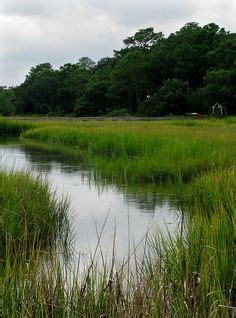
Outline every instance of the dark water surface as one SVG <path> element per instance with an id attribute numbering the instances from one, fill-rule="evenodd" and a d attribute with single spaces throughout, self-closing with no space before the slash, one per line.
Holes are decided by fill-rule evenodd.
<path id="1" fill-rule="evenodd" d="M 144 238 L 146 233 L 152 231 L 156 226 L 164 231 L 167 229 L 174 233 L 177 229 L 180 221 L 180 214 L 177 201 L 170 195 L 163 195 L 162 191 L 152 186 L 118 187 L 114 185 L 104 185 L 92 183 L 91 179 L 81 163 L 59 155 L 55 153 L 49 153 L 42 150 L 26 146 L 17 142 L 0 142 L 0 168 L 12 171 L 31 171 L 35 176 L 39 174 L 46 178 L 51 186 L 56 192 L 58 198 L 67 196 L 70 201 L 70 209 L 71 223 L 73 227 L 73 239 L 75 244 L 76 252 L 85 255 L 89 255 L 89 251 L 94 249 L 97 244 L 98 238 L 98 233 L 100 233 L 107 215 L 108 216 L 101 239 L 101 247 L 105 255 L 111 252 L 113 242 L 114 232 L 116 232 L 116 255 L 121 258 L 127 253 L 130 243 L 133 246 L 138 244 Z M 162 190 L 166 193 L 166 188 Z"/>

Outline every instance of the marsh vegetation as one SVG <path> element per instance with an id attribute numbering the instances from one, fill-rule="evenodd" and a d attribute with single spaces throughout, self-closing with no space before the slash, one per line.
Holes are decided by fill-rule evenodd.
<path id="1" fill-rule="evenodd" d="M 132 252 L 122 261 L 115 257 L 116 241 L 114 232 L 114 247 L 110 258 L 106 259 L 100 245 L 102 231 L 98 233 L 97 247 L 91 254 L 90 261 L 85 264 L 78 262 L 78 266 L 68 260 L 69 243 L 68 204 L 60 201 L 51 194 L 50 189 L 42 179 L 26 174 L 1 172 L 1 271 L 1 300 L 3 316 L 12 317 L 146 317 L 233 317 L 235 310 L 235 297 L 234 264 L 235 257 L 234 238 L 235 214 L 235 134 L 236 124 L 235 117 L 223 120 L 152 122 L 118 122 L 34 121 L 0 120 L 0 130 L 5 134 L 18 136 L 26 146 L 37 147 L 43 151 L 52 152 L 86 162 L 90 179 L 119 187 L 132 188 L 132 184 L 153 186 L 162 185 L 165 189 L 169 188 L 179 199 L 183 217 L 182 226 L 176 235 L 163 233 L 157 229 L 144 238 L 142 253 Z"/>

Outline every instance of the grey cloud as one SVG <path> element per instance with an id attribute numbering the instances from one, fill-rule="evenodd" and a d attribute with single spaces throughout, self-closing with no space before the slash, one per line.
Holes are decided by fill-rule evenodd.
<path id="1" fill-rule="evenodd" d="M 2 8 L 3 14 L 11 15 L 30 16 L 54 15 L 61 10 L 69 7 L 71 11 L 76 10 L 81 6 L 89 8 L 91 11 L 108 15 L 118 23 L 122 23 L 128 26 L 135 26 L 139 23 L 148 23 L 152 21 L 160 21 L 164 20 L 167 21 L 173 19 L 179 19 L 190 14 L 195 9 L 191 4 L 193 0 L 184 0 L 180 1 L 170 0 L 131 0 L 127 1 L 123 0 L 118 1 L 100 0 L 69 0 L 65 1 L 61 0 L 51 0 L 50 2 L 45 0 L 2 0 Z"/>
<path id="2" fill-rule="evenodd" d="M 1 10 L 2 14 L 8 15 L 29 16 L 27 17 L 34 16 L 40 16 L 55 15 L 58 11 L 63 10 L 64 7 L 69 7 L 67 6 L 73 5 L 74 0 L 67 0 L 69 1 L 63 0 L 1 0 Z"/>
<path id="3" fill-rule="evenodd" d="M 197 21 L 203 24 L 210 22 L 215 22 L 231 31 L 236 31 L 236 24 L 234 13 L 236 6 L 236 1 L 232 0 L 122 0 L 118 1 L 112 0 L 0 0 L 0 81 L 0 85 L 5 84 L 11 85 L 19 83 L 24 80 L 25 74 L 29 71 L 30 67 L 42 62 L 51 62 L 55 68 L 67 62 L 75 62 L 82 56 L 89 56 L 93 59 L 97 60 L 102 57 L 112 55 L 113 49 L 119 49 L 122 45 L 122 40 L 128 36 L 133 34 L 140 28 L 152 26 L 158 31 L 163 31 L 166 35 L 177 30 L 187 22 Z"/>
<path id="4" fill-rule="evenodd" d="M 49 6 L 48 6 L 46 1 L 42 0 L 34 1 L 36 0 L 15 1 L 17 0 L 3 0 L 2 5 L 2 13 L 6 15 L 14 15 L 31 16 L 35 16 L 39 15 L 46 14 L 49 12 Z"/>
<path id="5" fill-rule="evenodd" d="M 147 1 L 139 0 L 129 0 L 131 1 L 122 0 L 118 1 L 92 0 L 86 1 L 84 0 L 82 1 L 91 7 L 105 12 L 109 12 L 113 19 L 120 23 L 124 24 L 128 26 L 136 26 L 142 24 L 149 24 L 155 22 L 157 23 L 165 21 L 166 23 L 171 20 L 178 20 L 192 14 L 195 8 L 194 7 L 191 0 L 176 1 L 170 0 L 151 0 Z"/>

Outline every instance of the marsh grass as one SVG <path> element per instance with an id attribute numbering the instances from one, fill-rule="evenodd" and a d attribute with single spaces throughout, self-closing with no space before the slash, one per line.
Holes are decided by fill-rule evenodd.
<path id="1" fill-rule="evenodd" d="M 118 123 L 111 127 L 110 122 L 103 127 L 89 123 L 80 128 L 78 123 L 72 123 L 70 129 L 66 123 L 63 127 L 42 127 L 24 132 L 23 137 L 59 146 L 68 145 L 75 149 L 100 156 L 101 162 L 97 165 L 104 170 L 103 175 L 119 181 L 118 172 L 128 185 L 131 180 L 159 182 L 169 180 L 178 185 L 178 195 L 183 201 L 183 225 L 176 236 L 170 234 L 164 235 L 158 230 L 143 240 L 143 252 L 141 256 L 136 250 L 120 263 L 115 256 L 115 239 L 111 260 L 106 261 L 99 244 L 102 231 L 98 236 L 98 244 L 87 265 L 79 263 L 76 270 L 71 263 L 65 263 L 56 250 L 45 253 L 44 244 L 46 235 L 51 235 L 50 225 L 51 219 L 50 214 L 40 239 L 41 244 L 31 244 L 16 254 L 17 258 L 12 257 L 12 249 L 8 249 L 13 240 L 13 234 L 17 232 L 19 237 L 34 237 L 35 227 L 21 226 L 20 217 L 16 223 L 6 212 L 3 216 L 8 220 L 6 233 L 12 233 L 10 237 L 6 235 L 4 243 L 6 257 L 2 265 L 1 285 L 2 315 L 6 317 L 234 317 L 236 301 L 234 268 L 235 252 L 234 239 L 235 217 L 235 146 L 235 122 L 217 121 L 209 121 L 191 126 L 189 121 L 181 125 L 176 122 L 156 124 L 133 123 L 129 126 Z M 48 207 L 36 196 L 36 207 L 27 202 L 28 195 L 22 196 L 21 190 L 37 187 L 34 181 L 27 179 L 25 187 L 17 187 L 16 175 L 12 178 L 8 186 L 4 188 L 6 181 L 2 182 L 3 211 L 15 209 L 21 216 L 21 201 L 31 212 L 37 210 L 41 216 Z M 28 225 L 41 220 L 29 213 Z M 102 258 L 102 266 L 96 263 L 96 257 Z M 16 189 L 13 198 L 9 194 L 10 189 Z M 4 235 L 6 226 L 0 228 Z M 102 155 L 106 158 L 102 164 Z M 188 180 L 188 184 L 183 183 Z"/>
<path id="2" fill-rule="evenodd" d="M 43 259 L 39 252 L 30 254 L 26 259 L 24 253 L 21 258 L 21 262 L 16 266 L 14 260 L 5 267 L 5 272 L 2 279 L 3 289 L 3 312 L 5 316 L 16 317 L 20 316 L 31 317 L 158 317 L 233 317 L 235 302 L 234 260 L 233 231 L 235 212 L 235 203 L 233 199 L 235 169 L 214 174 L 211 173 L 192 182 L 189 188 L 188 196 L 191 203 L 185 212 L 189 211 L 189 217 L 186 221 L 183 229 L 175 238 L 170 234 L 163 236 L 158 230 L 144 242 L 144 250 L 142 254 L 135 252 L 122 262 L 117 262 L 114 251 L 111 262 L 107 262 L 99 247 L 100 233 L 98 237 L 98 245 L 95 253 L 91 253 L 90 261 L 80 272 L 81 260 L 76 271 L 72 265 L 64 268 L 55 253 Z M 95 259 L 96 253 L 103 261 L 102 266 L 97 264 Z M 132 258 L 134 266 L 129 265 Z M 214 194 L 211 194 L 212 187 L 214 187 Z"/>
<path id="3" fill-rule="evenodd" d="M 31 251 L 39 247 L 46 250 L 48 248 L 54 246 L 59 237 L 62 238 L 65 234 L 65 240 L 68 235 L 69 227 L 67 216 L 68 206 L 67 201 L 59 202 L 51 192 L 47 184 L 41 177 L 33 178 L 30 174 L 24 173 L 11 173 L 1 172 L 0 175 L 0 229 L 1 247 L 0 256 L 4 261 L 6 253 L 15 258 L 23 252 Z"/>
<path id="4" fill-rule="evenodd" d="M 236 154 L 236 150 L 234 146 L 236 140 L 235 127 L 233 123 L 230 129 L 225 122 L 217 121 L 209 121 L 196 125 L 197 121 L 193 121 L 166 123 L 133 123 L 129 126 L 122 123 L 113 126 L 107 123 L 102 126 L 97 124 L 84 126 L 84 124 L 70 127 L 64 125 L 60 125 L 48 127 L 46 126 L 26 131 L 22 136 L 26 139 L 59 146 L 67 146 L 72 148 L 75 153 L 86 153 L 97 157 L 94 162 L 98 169 L 96 169 L 97 173 L 101 173 L 104 177 L 112 179 L 122 179 L 132 183 L 136 182 L 141 183 L 180 182 L 189 180 L 208 171 L 230 167 L 235 160 Z M 188 123 L 193 123 L 193 127 L 184 127 Z"/>
<path id="5" fill-rule="evenodd" d="M 36 126 L 34 123 L 30 122 L 19 121 L 15 120 L 11 120 L 0 118 L 0 136 L 3 137 L 3 136 L 14 137 L 20 136 L 21 133 Z"/>
<path id="6" fill-rule="evenodd" d="M 196 180 L 190 185 L 189 192 L 191 204 L 187 210 L 190 212 L 185 230 L 174 239 L 170 236 L 168 240 L 154 234 L 150 241 L 151 248 L 147 251 L 152 255 L 148 258 L 147 267 L 147 272 L 149 273 L 151 289 L 155 288 L 155 280 L 160 279 L 166 294 L 162 294 L 166 299 L 166 315 L 171 317 L 173 316 L 184 317 L 194 316 L 207 317 L 229 317 L 233 316 L 235 308 L 235 287 L 234 269 L 235 251 L 234 244 L 235 208 L 236 208 L 233 196 L 235 192 L 235 169 L 209 174 Z M 159 312 L 158 316 L 162 316 L 163 312 Z"/>
<path id="7" fill-rule="evenodd" d="M 49 162 L 53 162 L 56 160 L 65 165 L 73 165 L 73 169 L 77 169 L 83 179 L 87 182 L 96 186 L 99 192 L 110 186 L 114 186 L 118 192 L 124 195 L 125 199 L 134 201 L 143 206 L 143 204 L 147 204 L 149 208 L 154 210 L 156 205 L 166 202 L 168 200 L 170 205 L 175 209 L 181 210 L 181 207 L 184 203 L 179 196 L 179 192 L 183 192 L 186 187 L 185 183 L 179 183 L 177 188 L 176 183 L 168 184 L 168 186 L 163 186 L 163 184 L 143 183 L 133 183 L 129 182 L 123 177 L 110 177 L 113 175 L 109 173 L 105 173 L 105 168 L 103 171 L 102 167 L 109 167 L 110 160 L 99 155 L 93 155 L 86 153 L 81 153 L 80 149 L 75 149 L 68 146 L 58 145 L 54 145 L 46 143 L 31 141 L 27 141 L 21 144 L 29 156 L 32 156 L 39 153 L 41 157 L 46 157 Z"/>

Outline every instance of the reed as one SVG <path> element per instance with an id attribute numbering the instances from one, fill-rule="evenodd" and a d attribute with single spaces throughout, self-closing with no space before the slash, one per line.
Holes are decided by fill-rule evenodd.
<path id="1" fill-rule="evenodd" d="M 189 212 L 189 216 L 185 221 L 183 229 L 176 237 L 170 235 L 164 237 L 158 230 L 148 240 L 144 247 L 143 255 L 137 253 L 133 254 L 134 266 L 130 266 L 131 256 L 119 264 L 113 255 L 111 263 L 104 261 L 102 267 L 97 265 L 94 253 L 86 268 L 74 270 L 69 267 L 63 267 L 57 256 L 50 254 L 49 258 L 44 259 L 37 253 L 27 258 L 27 267 L 23 254 L 20 263 L 16 266 L 13 261 L 6 266 L 2 280 L 3 292 L 2 297 L 3 315 L 14 317 L 22 316 L 27 317 L 98 317 L 102 316 L 115 317 L 233 317 L 235 308 L 234 259 L 234 241 L 232 233 L 235 219 L 235 202 L 233 201 L 235 169 L 214 174 L 211 173 L 192 182 L 187 194 L 190 203 L 185 212 Z M 100 258 L 105 256 L 97 254 Z M 211 193 L 214 186 L 214 194 Z"/>
<path id="2" fill-rule="evenodd" d="M 17 258 L 21 253 L 29 251 L 30 252 L 38 247 L 46 250 L 55 245 L 59 237 L 62 239 L 63 234 L 66 240 L 69 228 L 67 212 L 68 208 L 68 204 L 66 200 L 59 202 L 51 192 L 46 182 L 39 177 L 33 178 L 30 174 L 24 173 L 10 173 L 0 172 L 0 216 L 1 220 L 0 227 L 0 239 L 1 247 L 0 254 L 1 260 L 5 260 L 7 254 L 12 255 L 13 258 Z"/>
<path id="3" fill-rule="evenodd" d="M 231 317 L 235 312 L 235 291 L 234 262 L 235 256 L 234 241 L 235 211 L 236 207 L 233 197 L 235 190 L 235 169 L 207 175 L 196 180 L 190 185 L 188 195 L 191 203 L 187 209 L 187 219 L 182 232 L 174 239 L 170 235 L 168 239 L 162 236 L 154 234 L 150 241 L 146 263 L 147 272 L 149 277 L 148 284 L 151 294 L 154 289 L 166 301 L 162 303 L 157 303 L 155 307 L 155 313 L 159 317 L 165 316 L 170 317 L 176 316 L 181 317 Z M 159 287 L 159 292 L 155 286 Z"/>
<path id="4" fill-rule="evenodd" d="M 36 126 L 37 125 L 32 122 L 29 122 L 13 120 L 0 118 L 0 136 L 3 137 L 3 136 L 12 137 L 20 136 L 21 133 Z"/>

